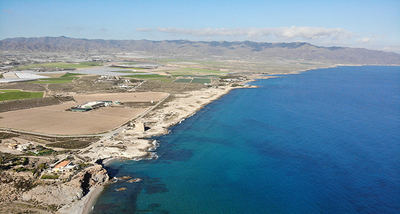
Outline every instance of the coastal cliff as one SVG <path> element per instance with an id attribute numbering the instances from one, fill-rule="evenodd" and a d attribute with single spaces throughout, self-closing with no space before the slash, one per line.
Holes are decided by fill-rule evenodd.
<path id="1" fill-rule="evenodd" d="M 105 169 L 100 165 L 94 165 L 83 170 L 72 177 L 69 181 L 65 182 L 62 181 L 49 183 L 45 182 L 39 180 L 33 183 L 28 183 L 33 179 L 25 179 L 21 177 L 17 179 L 10 179 L 14 175 L 3 173 L 1 179 L 4 180 L 10 180 L 14 185 L 7 184 L 9 185 L 2 185 L 0 202 L 3 206 L 8 207 L 8 211 L 19 212 L 19 205 L 24 202 L 28 202 L 31 206 L 27 209 L 25 206 L 25 210 L 29 210 L 35 213 L 40 209 L 40 213 L 54 213 L 61 207 L 63 208 L 57 212 L 64 213 L 82 213 L 83 206 L 74 206 L 75 210 L 68 210 L 69 207 L 75 203 L 80 203 L 90 198 L 90 192 L 95 189 L 102 186 L 108 182 L 109 178 Z M 21 184 L 25 184 L 26 187 L 18 188 Z M 18 200 L 19 204 L 12 203 Z"/>

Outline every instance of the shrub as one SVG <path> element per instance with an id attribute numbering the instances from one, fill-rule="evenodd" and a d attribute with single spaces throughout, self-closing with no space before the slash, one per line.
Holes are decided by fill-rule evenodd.
<path id="1" fill-rule="evenodd" d="M 59 177 L 59 175 L 49 174 L 45 174 L 43 175 L 42 175 L 41 179 L 58 179 Z"/>

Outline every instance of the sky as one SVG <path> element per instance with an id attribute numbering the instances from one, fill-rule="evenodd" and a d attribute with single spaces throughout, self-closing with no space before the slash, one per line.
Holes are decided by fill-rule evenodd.
<path id="1" fill-rule="evenodd" d="M 325 46 L 342 46 L 359 47 L 382 50 L 400 52 L 400 0 L 283 0 L 275 1 L 249 0 L 245 1 L 229 0 L 174 1 L 170 0 L 133 0 L 129 1 L 115 0 L 0 0 L 0 39 L 20 37 L 64 36 L 77 38 L 100 39 L 130 39 L 171 40 L 180 39 L 210 41 L 240 41 L 247 40 L 261 42 L 309 42 L 313 44 Z"/>

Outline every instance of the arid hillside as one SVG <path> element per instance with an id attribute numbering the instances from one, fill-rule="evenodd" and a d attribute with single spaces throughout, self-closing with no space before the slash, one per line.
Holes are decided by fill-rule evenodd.
<path id="1" fill-rule="evenodd" d="M 121 52 L 137 52 L 158 57 L 223 58 L 221 59 L 266 60 L 277 59 L 313 61 L 328 63 L 343 64 L 400 64 L 400 54 L 359 48 L 337 47 L 324 47 L 302 42 L 286 43 L 263 43 L 247 41 L 239 42 L 214 41 L 210 42 L 180 40 L 166 41 L 132 40 L 121 40 L 79 39 L 64 37 L 41 37 L 37 38 L 15 38 L 5 39 L 0 41 L 0 51 L 21 51 L 44 52 L 70 52 L 74 51 L 85 52 L 114 53 Z"/>

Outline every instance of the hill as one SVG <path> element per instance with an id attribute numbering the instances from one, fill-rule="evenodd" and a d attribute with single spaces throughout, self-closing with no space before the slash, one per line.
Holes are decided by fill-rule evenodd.
<path id="1" fill-rule="evenodd" d="M 286 43 L 264 43 L 247 41 L 237 42 L 215 41 L 198 41 L 176 40 L 155 41 L 145 40 L 112 40 L 90 39 L 80 39 L 64 37 L 41 37 L 37 38 L 13 38 L 0 40 L 0 51 L 7 51 L 49 52 L 72 52 L 76 51 L 85 53 L 92 53 L 141 52 L 155 56 L 168 57 L 187 57 L 208 58 L 213 57 L 229 59 L 263 60 L 276 59 L 287 59 L 347 64 L 400 64 L 400 54 L 359 48 L 337 47 L 324 47 L 302 42 Z"/>

